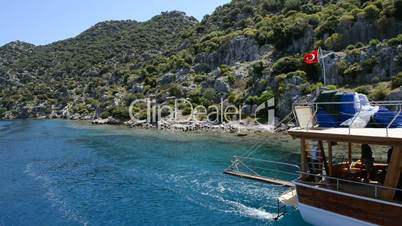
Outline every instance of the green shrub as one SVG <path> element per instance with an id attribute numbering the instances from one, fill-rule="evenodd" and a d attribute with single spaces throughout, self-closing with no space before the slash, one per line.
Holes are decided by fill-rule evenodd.
<path id="1" fill-rule="evenodd" d="M 337 51 L 342 49 L 343 45 L 343 35 L 342 35 L 338 33 L 335 33 L 326 39 L 324 43 L 327 48 L 330 49 Z"/>
<path id="2" fill-rule="evenodd" d="M 259 61 L 257 62 L 252 65 L 253 73 L 255 75 L 258 77 L 261 77 L 265 68 L 265 66 L 263 62 L 264 61 Z"/>
<path id="3" fill-rule="evenodd" d="M 234 71 L 230 66 L 226 65 L 221 65 L 220 68 L 221 72 L 221 76 L 225 77 L 230 76 L 234 74 Z"/>
<path id="4" fill-rule="evenodd" d="M 265 0 L 262 5 L 262 8 L 267 12 L 277 11 L 281 9 L 283 6 L 283 1 L 279 0 Z"/>
<path id="5" fill-rule="evenodd" d="M 184 95 L 183 87 L 179 84 L 175 83 L 171 83 L 169 89 L 170 96 L 171 95 L 177 97 L 183 97 Z"/>
<path id="6" fill-rule="evenodd" d="M 371 86 L 367 85 L 365 85 L 357 87 L 353 90 L 356 92 L 361 93 L 367 95 L 369 94 L 371 90 Z"/>
<path id="7" fill-rule="evenodd" d="M 303 12 L 307 14 L 313 14 L 318 12 L 321 11 L 321 7 L 318 5 L 310 3 L 306 4 L 301 6 L 302 13 Z"/>
<path id="8" fill-rule="evenodd" d="M 101 113 L 100 116 L 102 119 L 106 119 L 106 118 L 110 117 L 110 113 L 107 111 L 105 111 Z"/>
<path id="9" fill-rule="evenodd" d="M 380 12 L 381 11 L 377 8 L 378 7 L 372 4 L 371 4 L 367 6 L 363 9 L 365 13 L 365 18 L 369 20 L 373 20 L 377 19 Z"/>
<path id="10" fill-rule="evenodd" d="M 192 112 L 192 108 L 190 106 L 186 106 L 182 111 L 182 115 L 187 116 L 185 115 L 190 115 Z"/>
<path id="11" fill-rule="evenodd" d="M 395 14 L 395 8 L 394 1 L 390 0 L 386 1 L 384 1 L 383 4 L 383 9 L 382 14 L 387 17 L 393 17 Z"/>
<path id="12" fill-rule="evenodd" d="M 274 66 L 272 66 L 274 74 L 279 74 L 286 73 L 290 72 L 295 71 L 302 66 L 301 57 L 297 57 L 290 56 L 286 57 L 281 58 L 272 65 Z"/>
<path id="13" fill-rule="evenodd" d="M 319 83 L 310 84 L 309 86 L 305 86 L 303 90 L 303 93 L 306 94 L 310 94 L 314 92 L 318 89 L 324 86 L 323 85 L 321 82 L 317 82 Z"/>
<path id="14" fill-rule="evenodd" d="M 364 44 L 362 42 L 358 42 L 354 45 L 356 49 L 358 49 L 364 47 Z"/>
<path id="15" fill-rule="evenodd" d="M 88 114 L 89 112 L 89 110 L 85 104 L 81 103 L 79 104 L 78 104 L 77 108 L 77 112 L 80 114 Z"/>
<path id="16" fill-rule="evenodd" d="M 203 91 L 202 96 L 200 99 L 200 103 L 205 106 L 209 106 L 216 102 L 217 101 L 219 97 L 215 89 L 211 88 L 208 88 Z"/>
<path id="17" fill-rule="evenodd" d="M 304 71 L 298 70 L 296 71 L 290 72 L 286 75 L 287 77 L 288 78 L 292 78 L 297 76 L 302 78 L 307 79 L 307 73 Z"/>
<path id="18" fill-rule="evenodd" d="M 266 17 L 259 22 L 256 26 L 258 30 L 256 37 L 260 44 L 270 43 L 275 45 L 275 47 L 279 49 L 287 47 L 291 42 L 292 40 L 297 39 L 303 37 L 305 31 L 308 27 L 308 18 L 305 14 L 299 13 L 295 11 L 291 11 L 284 15 L 277 15 Z"/>
<path id="19" fill-rule="evenodd" d="M 114 118 L 119 119 L 128 119 L 129 117 L 129 111 L 127 106 L 123 105 L 119 105 L 115 107 L 112 110 L 111 114 Z"/>
<path id="20" fill-rule="evenodd" d="M 251 105 L 258 104 L 259 98 L 256 96 L 251 96 L 247 97 L 247 98 L 245 102 L 246 104 Z"/>
<path id="21" fill-rule="evenodd" d="M 324 47 L 324 41 L 322 40 L 318 40 L 316 41 L 315 41 L 314 45 L 314 49 L 317 49 L 321 47 Z"/>
<path id="22" fill-rule="evenodd" d="M 243 30 L 243 35 L 247 37 L 255 38 L 257 35 L 258 30 L 254 28 L 247 28 Z"/>
<path id="23" fill-rule="evenodd" d="M 352 50 L 356 47 L 353 45 L 349 45 L 345 48 L 348 50 Z"/>
<path id="24" fill-rule="evenodd" d="M 308 18 L 308 24 L 314 26 L 314 27 L 319 25 L 320 21 L 320 19 L 318 15 L 316 14 L 311 14 L 313 15 L 309 15 Z"/>
<path id="25" fill-rule="evenodd" d="M 343 15 L 340 19 L 340 23 L 346 24 L 351 23 L 353 23 L 355 21 L 355 17 L 352 15 L 347 14 Z"/>
<path id="26" fill-rule="evenodd" d="M 202 83 L 201 82 L 206 80 L 207 79 L 207 75 L 205 74 L 198 74 L 194 75 L 194 82 L 198 83 Z"/>
<path id="27" fill-rule="evenodd" d="M 396 37 L 392 38 L 387 41 L 387 44 L 391 46 L 398 45 L 402 44 L 402 34 L 400 34 Z"/>
<path id="28" fill-rule="evenodd" d="M 402 86 L 402 72 L 400 72 L 393 78 L 392 79 L 392 88 L 398 88 Z"/>
<path id="29" fill-rule="evenodd" d="M 244 94 L 242 92 L 238 91 L 233 91 L 229 94 L 228 98 L 229 102 L 233 104 L 240 105 L 242 105 L 244 102 Z"/>
<path id="30" fill-rule="evenodd" d="M 330 90 L 336 90 L 337 89 L 336 85 L 327 85 L 326 88 Z"/>
<path id="31" fill-rule="evenodd" d="M 0 119 L 4 117 L 7 110 L 6 108 L 0 108 Z"/>
<path id="32" fill-rule="evenodd" d="M 192 102 L 197 104 L 200 103 L 200 100 L 202 92 L 201 87 L 196 87 L 196 88 L 192 90 L 189 94 L 189 96 L 192 101 Z"/>
<path id="33" fill-rule="evenodd" d="M 352 77 L 356 76 L 364 71 L 363 67 L 359 64 L 357 63 L 353 63 L 355 64 L 349 65 L 349 66 L 343 73 L 344 75 L 349 76 L 354 76 Z"/>
<path id="34" fill-rule="evenodd" d="M 235 76 L 231 74 L 232 75 L 228 75 L 227 78 L 227 80 L 230 85 L 233 85 L 234 84 L 236 80 Z"/>
<path id="35" fill-rule="evenodd" d="M 266 90 L 268 91 L 264 91 L 258 98 L 258 104 L 261 104 L 268 101 L 270 99 L 274 97 L 274 95 L 272 91 L 273 90 Z"/>
<path id="36" fill-rule="evenodd" d="M 380 45 L 380 41 L 377 39 L 373 39 L 369 42 L 369 46 L 374 47 L 378 45 L 379 43 Z"/>
<path id="37" fill-rule="evenodd" d="M 287 0 L 286 2 L 285 0 L 284 6 L 286 10 L 286 11 L 295 10 L 300 10 L 301 4 L 301 0 Z"/>
<path id="38" fill-rule="evenodd" d="M 336 32 L 337 24 L 338 26 L 339 21 L 338 17 L 334 16 L 330 16 L 324 21 L 315 29 L 317 39 L 318 38 L 320 38 L 324 36 L 324 34 L 332 34 Z"/>
<path id="39" fill-rule="evenodd" d="M 370 57 L 370 58 L 363 62 L 362 61 L 362 66 L 363 70 L 369 73 L 371 73 L 373 69 L 379 62 L 376 57 Z"/>
<path id="40" fill-rule="evenodd" d="M 381 84 L 374 88 L 369 95 L 369 98 L 372 100 L 377 101 L 381 101 L 385 99 L 390 93 L 391 92 L 390 88 L 383 84 Z"/>

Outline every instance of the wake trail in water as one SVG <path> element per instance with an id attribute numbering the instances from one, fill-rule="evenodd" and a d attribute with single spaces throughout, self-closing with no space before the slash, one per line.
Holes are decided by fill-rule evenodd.
<path id="1" fill-rule="evenodd" d="M 51 179 L 51 178 L 36 172 L 34 168 L 32 163 L 29 163 L 26 167 L 25 171 L 24 172 L 25 174 L 31 177 L 36 181 L 40 182 L 41 187 L 46 190 L 44 197 L 48 199 L 52 204 L 52 206 L 57 208 L 66 218 L 74 221 L 80 224 L 84 225 L 88 225 L 88 222 L 77 214 L 73 209 L 69 207 L 69 202 L 65 201 L 62 195 L 59 195 Z"/>
<path id="2" fill-rule="evenodd" d="M 224 181 L 221 177 L 215 178 L 210 178 L 205 181 L 200 181 L 200 179 L 194 179 L 194 177 L 199 178 L 209 178 L 205 173 L 200 175 L 191 175 L 191 180 L 188 175 L 178 175 L 172 174 L 167 177 L 169 182 L 174 184 L 182 189 L 186 191 L 191 190 L 194 192 L 186 196 L 187 200 L 197 205 L 201 206 L 210 210 L 239 215 L 265 221 L 271 221 L 278 215 L 274 211 L 270 212 L 266 209 L 275 209 L 276 196 L 277 198 L 281 192 L 280 188 L 263 186 L 249 182 L 247 183 L 234 180 Z"/>

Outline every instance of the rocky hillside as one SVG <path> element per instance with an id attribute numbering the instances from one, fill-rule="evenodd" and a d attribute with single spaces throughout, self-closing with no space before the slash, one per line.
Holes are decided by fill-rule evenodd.
<path id="1" fill-rule="evenodd" d="M 162 103 L 172 96 L 190 98 L 194 104 L 210 105 L 217 103 L 222 96 L 229 104 L 244 105 L 244 113 L 249 114 L 253 105 L 261 103 L 274 96 L 278 101 L 277 114 L 282 116 L 289 112 L 291 104 L 294 100 L 323 86 L 323 75 L 320 65 L 307 65 L 303 63 L 303 53 L 321 47 L 328 56 L 325 60 L 327 87 L 354 90 L 368 94 L 371 99 L 402 99 L 399 88 L 402 84 L 402 0 L 341 0 L 337 1 L 323 0 L 233 0 L 230 4 L 218 7 L 213 14 L 207 16 L 200 22 L 180 12 L 163 13 L 146 22 L 126 21 L 110 21 L 99 23 L 76 37 L 44 46 L 38 46 L 16 41 L 0 47 L 0 118 L 53 117 L 92 119 L 97 113 L 102 117 L 128 118 L 128 106 L 132 99 L 153 96 Z M 136 109 L 139 115 L 145 115 L 140 109 Z"/>

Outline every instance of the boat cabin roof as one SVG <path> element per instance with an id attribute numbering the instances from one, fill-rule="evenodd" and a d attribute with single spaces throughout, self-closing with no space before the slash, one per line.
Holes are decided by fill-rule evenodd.
<path id="1" fill-rule="evenodd" d="M 297 128 L 293 128 L 287 131 L 294 138 L 301 138 L 317 140 L 323 140 L 343 142 L 360 143 L 372 144 L 379 145 L 389 145 L 402 146 L 402 128 L 389 128 L 387 133 L 387 129 L 381 128 L 351 128 L 349 131 L 349 128 L 313 128 L 307 129 Z"/>

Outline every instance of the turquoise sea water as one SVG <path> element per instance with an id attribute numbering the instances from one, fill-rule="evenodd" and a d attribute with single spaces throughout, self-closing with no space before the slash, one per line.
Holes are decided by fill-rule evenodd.
<path id="1" fill-rule="evenodd" d="M 232 155 L 245 153 L 248 149 L 262 140 L 250 138 L 231 138 L 216 136 L 175 135 L 153 131 L 140 131 L 121 128 L 105 127 L 94 127 L 75 122 L 39 120 L 19 120 L 15 121 L 0 121 L 0 225 L 306 225 L 297 210 L 288 208 L 288 214 L 277 221 L 273 220 L 276 210 L 276 199 L 286 188 L 233 177 L 223 174 L 223 169 L 229 165 Z M 267 138 L 266 143 L 253 157 L 298 163 L 298 152 L 286 140 L 277 138 Z"/>

